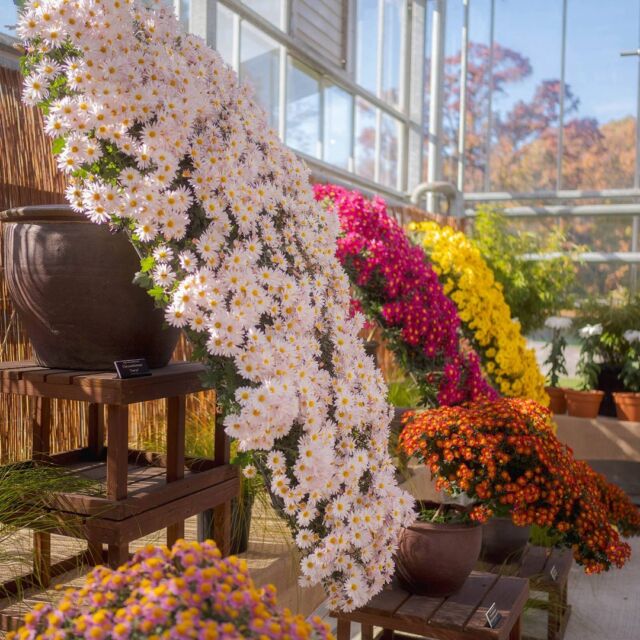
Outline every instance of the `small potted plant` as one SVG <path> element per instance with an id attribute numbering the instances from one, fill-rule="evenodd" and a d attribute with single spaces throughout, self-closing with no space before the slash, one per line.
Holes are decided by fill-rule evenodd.
<path id="1" fill-rule="evenodd" d="M 624 333 L 624 338 L 628 344 L 628 348 L 626 352 L 626 358 L 623 365 L 621 376 L 626 391 L 613 393 L 616 409 L 617 417 L 622 420 L 636 421 L 640 421 L 640 330 L 629 330 Z"/>
<path id="2" fill-rule="evenodd" d="M 401 531 L 396 559 L 396 573 L 403 585 L 413 593 L 435 597 L 441 597 L 451 595 L 460 589 L 471 572 L 479 557 L 482 539 L 482 529 L 481 524 L 485 517 L 484 509 L 471 503 L 466 506 L 452 503 L 438 504 L 422 502 L 418 506 L 416 522 Z"/>
<path id="3" fill-rule="evenodd" d="M 453 494 L 464 493 L 473 503 L 475 520 L 484 521 L 492 515 L 508 515 L 512 524 L 518 527 L 538 526 L 548 528 L 559 544 L 572 549 L 575 559 L 590 574 L 625 564 L 630 554 L 630 546 L 620 540 L 620 533 L 633 533 L 637 519 L 637 510 L 617 487 L 612 487 L 583 461 L 576 461 L 570 449 L 556 438 L 553 430 L 550 411 L 530 400 L 503 398 L 494 401 L 477 402 L 455 407 L 442 407 L 406 417 L 399 444 L 406 455 L 414 455 L 429 468 L 439 488 Z"/>
<path id="4" fill-rule="evenodd" d="M 545 326 L 551 330 L 551 337 L 548 344 L 549 348 L 549 353 L 547 358 L 544 363 L 548 367 L 547 378 L 550 385 L 544 388 L 550 398 L 550 409 L 555 414 L 564 414 L 567 408 L 565 396 L 565 390 L 559 386 L 559 380 L 561 375 L 567 375 L 565 352 L 567 344 L 564 334 L 565 331 L 571 327 L 572 322 L 570 318 L 555 316 L 548 318 L 545 322 Z"/>
<path id="5" fill-rule="evenodd" d="M 602 324 L 584 325 L 578 332 L 582 342 L 577 370 L 582 379 L 582 390 L 566 389 L 565 394 L 569 415 L 576 417 L 593 418 L 598 416 L 600 406 L 605 395 L 603 391 L 597 390 L 598 379 L 602 365 L 595 359 L 603 330 Z"/>

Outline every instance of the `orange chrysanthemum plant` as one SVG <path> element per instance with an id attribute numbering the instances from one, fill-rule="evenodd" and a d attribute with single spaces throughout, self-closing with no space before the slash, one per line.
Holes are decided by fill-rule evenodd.
<path id="1" fill-rule="evenodd" d="M 533 524 L 548 528 L 562 546 L 571 548 L 577 562 L 585 567 L 586 573 L 597 573 L 614 566 L 621 567 L 630 556 L 630 546 L 619 537 L 640 532 L 640 516 L 637 509 L 617 486 L 611 485 L 584 462 L 576 461 L 570 448 L 560 442 L 554 434 L 549 410 L 530 400 L 502 398 L 491 402 L 480 402 L 454 407 L 446 407 L 405 415 L 399 446 L 407 454 L 416 456 L 429 467 L 438 487 L 452 494 L 466 493 L 476 504 L 475 517 L 481 521 L 495 514 L 510 514 L 514 524 L 523 526 Z"/>

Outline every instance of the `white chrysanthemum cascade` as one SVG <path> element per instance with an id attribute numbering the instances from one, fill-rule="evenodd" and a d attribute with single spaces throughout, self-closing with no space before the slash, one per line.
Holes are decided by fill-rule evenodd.
<path id="1" fill-rule="evenodd" d="M 239 441 L 240 449 L 256 451 L 255 458 L 269 479 L 271 494 L 294 530 L 302 555 L 302 584 L 324 582 L 334 607 L 349 610 L 366 602 L 391 576 L 398 528 L 413 520 L 412 500 L 397 487 L 387 450 L 389 411 L 383 379 L 357 338 L 362 320 L 349 317 L 348 280 L 334 256 L 338 220 L 315 204 L 305 166 L 281 144 L 247 88 L 239 86 L 235 73 L 198 37 L 184 34 L 174 16 L 158 2 L 157 12 L 146 8 L 140 0 L 34 0 L 26 5 L 18 30 L 29 51 L 25 101 L 47 104 L 46 131 L 57 140 L 59 168 L 73 176 L 67 199 L 95 222 L 126 228 L 142 255 L 147 287 L 165 308 L 168 322 L 186 329 L 221 396 L 227 432 Z"/>

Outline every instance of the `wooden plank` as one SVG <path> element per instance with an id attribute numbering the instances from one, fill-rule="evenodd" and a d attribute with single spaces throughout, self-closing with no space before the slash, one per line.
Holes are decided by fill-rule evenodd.
<path id="1" fill-rule="evenodd" d="M 385 586 L 383 590 L 371 599 L 365 606 L 360 609 L 363 611 L 374 611 L 385 614 L 392 615 L 401 608 L 401 606 L 406 600 L 410 598 L 411 594 L 405 590 L 395 581 Z"/>
<path id="2" fill-rule="evenodd" d="M 167 464 L 167 458 L 166 454 L 161 454 L 153 452 L 149 452 L 129 449 L 129 461 L 134 464 L 152 466 L 166 468 Z M 220 465 L 214 460 L 206 458 L 197 458 L 185 456 L 185 467 L 194 472 L 198 472 L 210 470 Z"/>
<path id="3" fill-rule="evenodd" d="M 59 373 L 63 373 L 68 370 L 60 369 L 40 368 L 36 370 L 32 369 L 23 371 L 20 379 L 27 381 L 34 382 L 45 382 L 48 376 L 52 374 Z"/>
<path id="4" fill-rule="evenodd" d="M 350 636 L 351 624 L 349 620 L 343 618 L 339 618 L 337 622 L 337 640 L 350 640 Z"/>
<path id="5" fill-rule="evenodd" d="M 30 368 L 38 365 L 36 363 L 34 360 L 25 360 L 21 361 L 12 361 L 0 362 L 0 373 L 8 370 Z"/>
<path id="6" fill-rule="evenodd" d="M 130 491 L 127 499 L 114 502 L 105 498 L 80 494 L 60 494 L 56 496 L 50 506 L 51 510 L 63 512 L 65 518 L 73 515 L 82 516 L 92 516 L 112 520 L 122 520 L 142 513 L 146 510 L 161 506 L 174 500 L 225 482 L 238 479 L 238 473 L 236 468 L 230 465 L 222 467 L 217 467 L 206 472 L 190 474 L 183 479 L 167 485 L 164 482 L 153 490 L 143 489 Z"/>
<path id="7" fill-rule="evenodd" d="M 10 370 L 9 371 L 5 370 L 3 374 L 7 379 L 14 380 L 20 380 L 30 373 L 35 372 L 47 371 L 47 369 L 39 366 L 35 364 L 34 366 L 16 369 Z"/>
<path id="8" fill-rule="evenodd" d="M 411 595 L 396 611 L 395 616 L 404 619 L 409 623 L 421 625 L 427 624 L 441 606 L 445 603 L 445 599 L 441 597 L 432 597 L 415 595 Z"/>
<path id="9" fill-rule="evenodd" d="M 473 572 L 458 592 L 448 597 L 429 620 L 430 625 L 453 628 L 462 628 L 471 618 L 489 590 L 498 579 L 497 575 L 491 574 L 477 573 Z"/>
<path id="10" fill-rule="evenodd" d="M 108 442 L 107 457 L 107 499 L 112 500 L 121 500 L 127 497 L 128 438 L 128 407 L 120 405 L 107 405 L 106 424 Z"/>
<path id="11" fill-rule="evenodd" d="M 520 616 L 527 601 L 529 593 L 528 580 L 509 576 L 500 576 L 485 596 L 482 602 L 468 622 L 465 629 L 481 631 L 486 629 L 486 619 L 485 614 L 494 602 L 502 618 L 496 629 L 499 639 L 506 638 Z"/>

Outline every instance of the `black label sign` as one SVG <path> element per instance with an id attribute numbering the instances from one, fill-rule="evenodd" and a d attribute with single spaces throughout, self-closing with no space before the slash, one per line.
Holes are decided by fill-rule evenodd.
<path id="1" fill-rule="evenodd" d="M 151 374 L 148 364 L 145 358 L 140 358 L 136 359 L 132 359 L 117 361 L 114 362 L 118 378 L 123 379 L 135 378 L 136 377 L 150 376 Z"/>
<path id="2" fill-rule="evenodd" d="M 498 611 L 495 602 L 494 602 L 487 611 L 485 615 L 487 621 L 487 625 L 492 629 L 496 627 L 499 623 L 502 618 L 501 614 Z"/>

